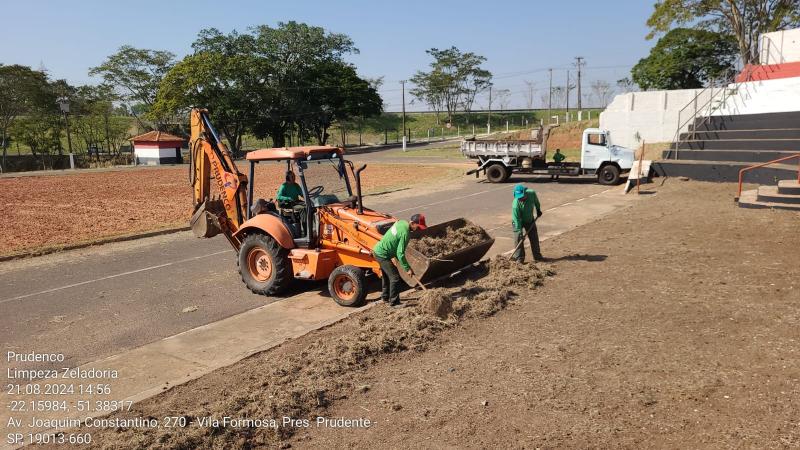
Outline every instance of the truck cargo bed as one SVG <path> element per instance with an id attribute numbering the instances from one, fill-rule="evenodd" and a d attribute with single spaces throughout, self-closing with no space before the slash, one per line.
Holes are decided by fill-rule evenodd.
<path id="1" fill-rule="evenodd" d="M 532 158 L 539 157 L 544 157 L 545 151 L 541 143 L 535 140 L 515 140 L 511 141 L 497 140 L 477 140 L 473 141 L 467 140 L 461 143 L 461 151 L 465 156 L 474 158 L 479 157 L 528 157 Z"/>

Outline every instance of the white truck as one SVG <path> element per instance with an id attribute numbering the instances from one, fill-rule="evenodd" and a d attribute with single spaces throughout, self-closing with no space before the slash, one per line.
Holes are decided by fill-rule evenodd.
<path id="1" fill-rule="evenodd" d="M 476 160 L 479 168 L 468 171 L 467 175 L 473 174 L 478 178 L 483 171 L 489 181 L 495 183 L 508 181 L 513 172 L 538 175 L 581 176 L 586 175 L 595 175 L 600 184 L 608 185 L 619 184 L 621 175 L 630 171 L 635 159 L 633 150 L 611 144 L 608 131 L 595 128 L 586 129 L 583 133 L 582 138 L 580 163 L 565 161 L 559 164 L 547 160 L 547 138 L 550 130 L 546 128 L 533 131 L 531 140 L 464 140 L 461 145 L 461 152 L 465 157 Z"/>

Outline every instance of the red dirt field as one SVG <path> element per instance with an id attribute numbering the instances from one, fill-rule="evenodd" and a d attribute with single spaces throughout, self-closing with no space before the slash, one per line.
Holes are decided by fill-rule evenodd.
<path id="1" fill-rule="evenodd" d="M 44 249 L 188 225 L 192 203 L 187 167 L 169 167 L 165 168 L 140 168 L 42 176 L 29 176 L 0 179 L 0 214 L 3 218 L 3 231 L 0 235 L 0 255 L 35 253 Z M 416 182 L 447 176 L 450 172 L 432 166 L 372 164 L 362 177 L 363 189 L 367 193 L 407 184 L 409 178 L 404 174 L 413 169 Z M 272 198 L 283 177 L 283 165 L 260 165 L 256 172 L 256 192 L 265 198 Z"/>

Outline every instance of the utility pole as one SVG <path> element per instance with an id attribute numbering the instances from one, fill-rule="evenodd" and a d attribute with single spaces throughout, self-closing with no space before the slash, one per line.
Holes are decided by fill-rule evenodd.
<path id="1" fill-rule="evenodd" d="M 402 145 L 402 149 L 404 153 L 406 150 L 406 135 L 405 112 L 405 86 L 406 80 L 402 80 L 400 81 L 402 88 L 402 128 L 403 132 Z"/>
<path id="2" fill-rule="evenodd" d="M 552 84 L 553 76 L 553 68 L 549 69 L 549 87 L 548 108 L 548 123 L 550 123 L 552 114 L 552 98 L 553 88 Z"/>
<path id="3" fill-rule="evenodd" d="M 566 113 L 568 117 L 569 112 L 569 108 L 570 86 L 570 73 L 568 69 L 567 72 L 566 89 Z"/>
<path id="4" fill-rule="evenodd" d="M 489 87 L 489 104 L 488 111 L 487 130 L 487 134 L 491 134 L 491 117 L 492 95 L 492 85 L 490 82 Z"/>
<path id="5" fill-rule="evenodd" d="M 576 61 L 577 73 L 577 108 L 579 111 L 582 109 L 581 96 L 581 68 L 583 64 L 584 57 L 575 57 Z"/>

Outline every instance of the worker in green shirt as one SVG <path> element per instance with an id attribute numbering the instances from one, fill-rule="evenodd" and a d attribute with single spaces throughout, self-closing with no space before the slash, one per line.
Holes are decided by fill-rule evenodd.
<path id="1" fill-rule="evenodd" d="M 525 232 L 529 240 L 533 255 L 534 260 L 542 260 L 537 229 L 535 221 L 542 213 L 539 201 L 536 193 L 533 189 L 528 189 L 522 184 L 517 184 L 514 189 L 514 199 L 512 205 L 512 224 L 515 237 L 515 250 L 512 256 L 513 259 L 519 262 L 523 262 L 525 257 L 524 244 Z M 534 207 L 536 211 L 536 217 L 533 216 Z"/>
<path id="2" fill-rule="evenodd" d="M 409 242 L 409 232 L 426 228 L 425 216 L 421 214 L 414 214 L 409 221 L 401 220 L 396 221 L 379 242 L 373 247 L 372 252 L 381 269 L 382 291 L 381 299 L 392 306 L 400 305 L 399 291 L 400 275 L 398 269 L 392 262 L 392 258 L 396 258 L 397 262 L 412 278 L 414 274 L 405 256 L 406 248 Z"/>
<path id="3" fill-rule="evenodd" d="M 560 152 L 560 149 L 556 149 L 554 154 L 553 156 L 553 160 L 556 165 L 561 166 L 563 161 L 566 159 L 566 156 Z M 551 180 L 557 180 L 559 179 L 559 175 L 557 174 L 555 175 L 551 175 Z"/>
<path id="4" fill-rule="evenodd" d="M 284 210 L 292 210 L 292 215 L 296 224 L 297 232 L 300 235 L 305 235 L 305 230 L 307 227 L 306 220 L 307 220 L 305 203 L 300 200 L 302 196 L 302 190 L 300 185 L 296 181 L 295 173 L 291 170 L 286 172 L 285 181 L 279 188 L 276 195 L 278 206 Z"/>

